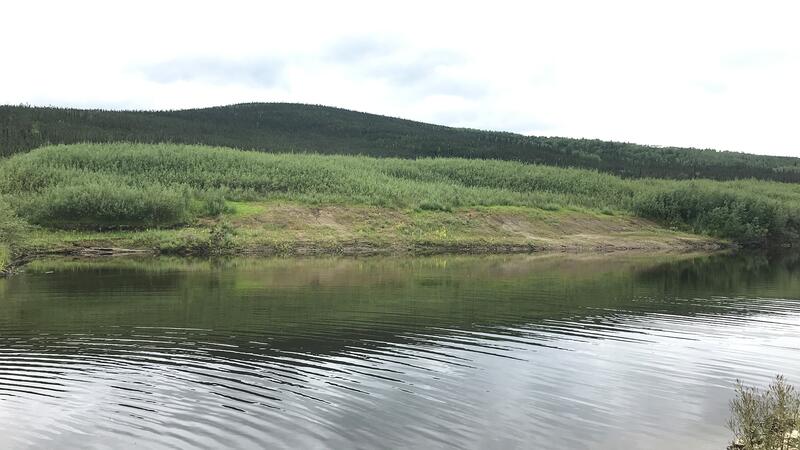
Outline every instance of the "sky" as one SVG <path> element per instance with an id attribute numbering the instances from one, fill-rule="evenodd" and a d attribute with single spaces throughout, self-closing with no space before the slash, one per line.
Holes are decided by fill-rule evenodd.
<path id="1" fill-rule="evenodd" d="M 708 148 L 800 157 L 800 1 L 568 1 L 353 1 L 133 1 L 4 1 L 0 10 L 0 103 L 111 109 L 176 109 L 248 102 L 294 102 L 320 104 L 447 125 L 540 135 L 594 138 L 650 144 Z"/>

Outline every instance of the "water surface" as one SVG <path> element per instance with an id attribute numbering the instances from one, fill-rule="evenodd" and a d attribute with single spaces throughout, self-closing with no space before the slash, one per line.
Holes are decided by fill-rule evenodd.
<path id="1" fill-rule="evenodd" d="M 800 258 L 792 254 L 722 256 L 660 255 L 463 257 L 347 259 L 294 259 L 205 261 L 169 259 L 56 260 L 35 262 L 21 275 L 0 281 L 0 448 L 574 448 L 721 449 L 730 436 L 724 425 L 735 378 L 762 385 L 778 372 L 800 382 Z"/>

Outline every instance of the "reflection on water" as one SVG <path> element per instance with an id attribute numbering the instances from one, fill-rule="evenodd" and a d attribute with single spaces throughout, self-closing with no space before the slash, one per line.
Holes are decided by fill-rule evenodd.
<path id="1" fill-rule="evenodd" d="M 444 257 L 408 259 L 298 259 L 203 261 L 168 259 L 55 260 L 33 263 L 23 275 L 0 281 L 0 448 L 52 447 L 357 448 L 723 448 L 729 436 L 724 426 L 733 380 L 762 384 L 779 371 L 800 382 L 800 258 L 796 256 L 583 256 Z"/>

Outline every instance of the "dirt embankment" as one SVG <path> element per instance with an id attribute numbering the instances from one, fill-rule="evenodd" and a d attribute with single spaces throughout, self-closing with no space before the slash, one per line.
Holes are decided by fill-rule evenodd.
<path id="1" fill-rule="evenodd" d="M 373 254 L 421 254 L 454 253 L 474 254 L 552 251 L 571 251 L 598 252 L 627 250 L 715 250 L 731 246 L 727 242 L 667 229 L 647 220 L 628 216 L 599 215 L 580 212 L 549 212 L 526 208 L 487 208 L 452 211 L 414 211 L 392 210 L 370 207 L 272 205 L 252 214 L 234 219 L 231 223 L 249 243 L 242 251 L 249 254 L 278 254 L 301 255 L 330 254 L 360 255 Z"/>
<path id="2" fill-rule="evenodd" d="M 248 204 L 245 210 L 214 219 L 209 219 L 178 229 L 106 233 L 98 232 L 43 232 L 9 262 L 4 270 L 8 272 L 28 260 L 46 255 L 85 256 L 109 256 L 139 254 L 174 254 L 190 256 L 216 255 L 293 256 L 332 255 L 362 256 L 375 255 L 487 254 L 549 252 L 594 252 L 635 251 L 650 252 L 673 251 L 713 251 L 732 247 L 729 242 L 670 230 L 650 221 L 626 215 L 608 215 L 575 211 L 547 211 L 529 208 L 506 207 L 474 208 L 451 211 L 403 210 L 364 206 L 313 206 L 285 203 Z"/>

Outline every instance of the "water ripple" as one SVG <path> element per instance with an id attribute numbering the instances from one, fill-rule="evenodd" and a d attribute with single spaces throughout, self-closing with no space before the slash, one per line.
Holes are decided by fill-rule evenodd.
<path id="1" fill-rule="evenodd" d="M 49 274 L 30 273 L 5 281 L 0 290 L 0 448 L 149 448 L 395 448 L 399 447 L 510 448 L 723 448 L 727 437 L 724 425 L 733 379 L 762 384 L 779 371 L 800 380 L 800 276 L 794 266 L 760 267 L 756 275 L 723 260 L 706 267 L 696 261 L 595 263 L 479 258 L 448 265 L 381 262 L 307 262 L 316 279 L 336 282 L 309 284 L 295 262 L 250 263 L 228 270 L 146 271 L 123 269 L 100 272 L 88 267 Z M 691 279 L 714 280 L 732 271 L 731 277 L 716 284 L 686 282 Z"/>

